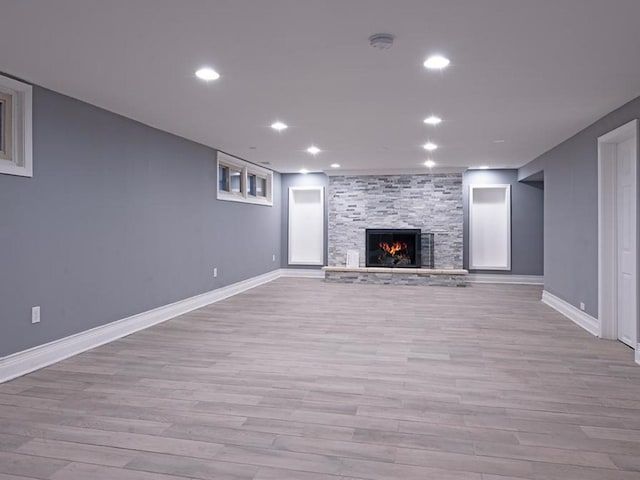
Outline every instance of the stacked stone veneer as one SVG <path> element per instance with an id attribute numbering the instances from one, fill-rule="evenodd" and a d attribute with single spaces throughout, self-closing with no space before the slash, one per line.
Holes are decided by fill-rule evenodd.
<path id="1" fill-rule="evenodd" d="M 461 269 L 463 264 L 463 215 L 462 174 L 433 174 L 429 175 L 350 176 L 333 176 L 329 177 L 328 202 L 328 265 L 333 266 L 345 265 L 347 250 L 354 249 L 360 251 L 360 266 L 365 266 L 365 229 L 370 228 L 419 228 L 425 233 L 434 232 L 434 267 L 438 269 Z M 424 251 L 423 258 L 427 259 Z"/>
<path id="2" fill-rule="evenodd" d="M 383 284 L 402 285 L 425 286 L 466 286 L 466 274 L 457 273 L 438 273 L 434 274 L 414 273 L 409 272 L 405 273 L 398 273 L 397 270 L 405 270 L 403 269 L 395 269 L 396 271 L 392 272 L 383 272 L 377 271 L 373 272 L 351 271 L 346 270 L 340 271 L 325 270 L 325 281 L 336 283 L 360 283 Z M 382 270 L 380 267 L 374 270 Z M 357 269 L 360 270 L 370 270 L 368 269 Z M 448 269 L 443 272 L 449 272 Z M 388 268 L 385 270 L 393 270 Z"/>

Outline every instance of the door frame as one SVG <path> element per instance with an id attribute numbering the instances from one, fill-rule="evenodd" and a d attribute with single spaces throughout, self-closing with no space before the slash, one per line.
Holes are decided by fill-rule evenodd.
<path id="1" fill-rule="evenodd" d="M 597 138 L 598 140 L 598 316 L 600 327 L 599 338 L 618 340 L 617 323 L 617 225 L 616 217 L 617 191 L 616 158 L 617 144 L 635 137 L 634 154 L 636 161 L 636 177 L 635 182 L 636 200 L 634 204 L 635 216 L 637 220 L 638 204 L 638 150 L 638 120 L 635 119 Z M 636 285 L 640 284 L 638 276 L 638 255 L 636 255 Z M 637 252 L 638 238 L 638 221 L 636 220 L 635 242 Z M 637 354 L 640 350 L 638 346 L 638 337 L 635 339 Z M 639 333 L 636 327 L 636 337 Z"/>

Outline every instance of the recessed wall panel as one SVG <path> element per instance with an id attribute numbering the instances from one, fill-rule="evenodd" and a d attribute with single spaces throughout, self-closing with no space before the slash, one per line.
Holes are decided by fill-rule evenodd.
<path id="1" fill-rule="evenodd" d="M 289 264 L 306 265 L 322 265 L 324 253 L 324 196 L 323 187 L 291 187 L 289 191 L 289 231 L 288 240 Z"/>
<path id="2" fill-rule="evenodd" d="M 471 185 L 469 199 L 469 241 L 470 269 L 497 270 L 509 270 L 511 262 L 511 230 L 510 185 Z"/>

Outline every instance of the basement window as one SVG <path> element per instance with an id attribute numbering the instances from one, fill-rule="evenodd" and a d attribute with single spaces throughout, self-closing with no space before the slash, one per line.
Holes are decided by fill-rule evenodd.
<path id="1" fill-rule="evenodd" d="M 251 197 L 261 198 L 265 198 L 267 194 L 267 185 L 269 184 L 269 180 L 266 176 L 251 172 L 249 169 L 247 173 L 248 187 L 248 195 Z"/>
<path id="2" fill-rule="evenodd" d="M 256 196 L 262 197 L 266 197 L 267 191 L 267 178 L 258 176 L 257 178 L 256 189 Z"/>
<path id="3" fill-rule="evenodd" d="M 273 204 L 273 195 L 272 191 L 273 179 L 273 172 L 255 165 L 243 160 L 218 151 L 217 160 L 218 182 L 217 197 L 219 200 L 240 202 L 272 206 Z"/>
<path id="4" fill-rule="evenodd" d="M 5 174 L 32 177 L 32 86 L 0 75 L 0 174 Z"/>
<path id="5" fill-rule="evenodd" d="M 248 186 L 248 195 L 255 197 L 256 195 L 256 180 L 257 178 L 255 174 L 247 174 Z"/>

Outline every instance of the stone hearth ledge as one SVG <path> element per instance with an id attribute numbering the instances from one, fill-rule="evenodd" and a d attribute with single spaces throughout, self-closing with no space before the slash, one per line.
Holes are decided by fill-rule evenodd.
<path id="1" fill-rule="evenodd" d="M 326 266 L 321 269 L 326 272 L 342 272 L 365 273 L 403 274 L 434 275 L 460 275 L 464 276 L 468 275 L 468 271 L 464 269 L 439 269 L 417 268 L 389 267 L 354 267 L 332 266 Z"/>
<path id="2" fill-rule="evenodd" d="M 322 269 L 325 275 L 325 281 L 343 283 L 362 283 L 408 285 L 443 286 L 466 286 L 468 271 L 463 269 L 439 269 L 417 268 L 395 268 L 373 267 L 357 267 L 327 266 Z"/>

